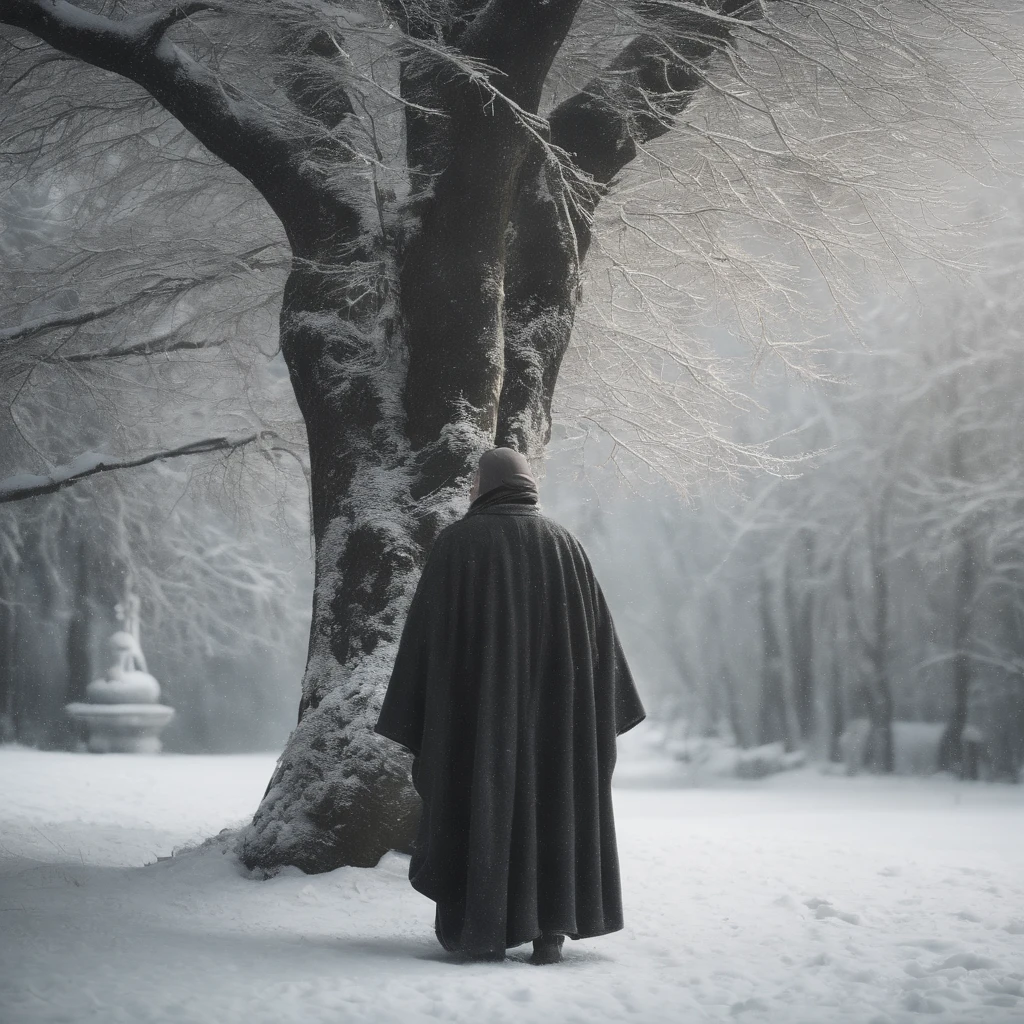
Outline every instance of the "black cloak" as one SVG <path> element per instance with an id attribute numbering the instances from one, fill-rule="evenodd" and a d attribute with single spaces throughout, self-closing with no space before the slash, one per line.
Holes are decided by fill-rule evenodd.
<path id="1" fill-rule="evenodd" d="M 438 904 L 437 935 L 446 948 L 469 954 L 492 954 L 546 934 L 561 933 L 578 939 L 619 930 L 624 925 L 610 786 L 616 755 L 616 736 L 635 726 L 645 715 L 599 585 L 579 541 L 529 503 L 513 503 L 498 490 L 477 500 L 466 517 L 442 531 L 433 545 L 409 611 L 376 730 L 414 753 L 413 780 L 424 806 L 409 872 L 412 886 Z"/>

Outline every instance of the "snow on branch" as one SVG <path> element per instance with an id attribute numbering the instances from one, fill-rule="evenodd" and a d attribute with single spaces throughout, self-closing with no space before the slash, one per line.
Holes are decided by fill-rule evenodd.
<path id="1" fill-rule="evenodd" d="M 164 13 L 152 16 L 149 38 L 155 43 L 159 41 L 169 28 L 181 21 L 186 19 L 195 14 L 218 9 L 215 5 L 202 2 L 193 2 L 175 6 Z"/>
<path id="2" fill-rule="evenodd" d="M 179 331 L 173 330 L 161 335 L 117 348 L 42 357 L 41 362 L 83 363 L 142 356 L 167 355 L 176 352 L 206 350 L 218 348 L 226 343 L 227 338 L 223 336 L 209 339 L 197 339 L 186 337 L 178 337 Z"/>
<path id="3" fill-rule="evenodd" d="M 62 0 L 9 0 L 0 6 L 0 23 L 27 30 L 59 51 L 138 83 L 216 156 L 243 174 L 282 215 L 283 196 L 288 196 L 289 170 L 298 175 L 295 140 L 254 102 L 245 99 L 209 69 L 166 38 L 168 28 L 196 13 L 217 8 L 203 2 L 177 5 L 164 12 L 117 20 L 90 12 Z"/>
<path id="4" fill-rule="evenodd" d="M 114 303 L 91 309 L 63 315 L 41 317 L 13 327 L 0 328 L 0 345 L 9 344 L 19 341 L 26 341 L 38 335 L 61 329 L 80 326 L 108 316 L 114 313 L 120 308 L 120 304 Z"/>
<path id="5" fill-rule="evenodd" d="M 0 481 L 0 504 L 13 502 L 56 492 L 89 477 L 105 472 L 133 468 L 163 460 L 220 451 L 233 451 L 258 442 L 282 440 L 274 431 L 262 430 L 235 438 L 223 437 L 208 438 L 177 447 L 133 457 L 118 457 L 95 452 L 84 452 L 67 464 L 57 467 L 46 474 L 17 473 Z"/>
<path id="6" fill-rule="evenodd" d="M 678 115 L 706 81 L 702 67 L 732 39 L 736 30 L 764 16 L 762 4 L 756 0 L 711 0 L 707 6 L 687 3 L 665 4 L 653 9 L 649 20 L 639 19 L 640 31 L 611 62 L 578 93 L 562 102 L 550 115 L 552 144 L 570 152 L 581 169 L 603 185 L 608 183 L 637 155 L 637 146 L 667 133 Z"/>

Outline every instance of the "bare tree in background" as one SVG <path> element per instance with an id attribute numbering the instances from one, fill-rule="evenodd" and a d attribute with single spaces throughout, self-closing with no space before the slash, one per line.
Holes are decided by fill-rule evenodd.
<path id="1" fill-rule="evenodd" d="M 988 248 L 994 266 L 977 280 L 971 292 L 949 298 L 919 326 L 911 351 L 918 350 L 919 378 L 912 399 L 930 413 L 931 426 L 921 431 L 925 457 L 916 459 L 906 486 L 901 515 L 915 534 L 925 571 L 941 571 L 940 610 L 944 620 L 943 638 L 930 661 L 948 667 L 946 727 L 939 750 L 939 767 L 971 777 L 978 771 L 963 740 L 969 723 L 982 730 L 991 772 L 997 777 L 1015 778 L 1024 762 L 1024 682 L 1021 633 L 1022 593 L 1020 582 L 1024 488 L 1018 458 L 1024 424 L 1020 382 L 1024 370 L 1020 347 L 1020 300 L 1011 279 L 1022 249 L 1020 196 L 1008 202 L 1002 230 Z"/>
<path id="2" fill-rule="evenodd" d="M 90 189 L 72 201 L 59 186 L 21 183 L 0 196 L 0 293 L 30 303 L 20 326 L 7 330 L 17 341 L 0 350 L 0 391 L 8 414 L 0 425 L 0 475 L 29 455 L 77 451 L 78 487 L 55 489 L 52 475 L 22 474 L 14 477 L 22 502 L 0 504 L 0 636 L 0 735 L 27 743 L 73 747 L 75 739 L 63 709 L 106 664 L 105 639 L 115 627 L 113 608 L 130 576 L 142 594 L 147 648 L 167 696 L 179 710 L 169 738 L 179 750 L 206 737 L 206 750 L 266 743 L 264 728 L 279 743 L 282 716 L 263 690 L 304 642 L 302 615 L 293 597 L 304 576 L 285 571 L 309 552 L 304 538 L 305 482 L 296 459 L 279 452 L 281 433 L 292 428 L 274 423 L 272 412 L 288 385 L 285 375 L 255 361 L 234 333 L 255 322 L 247 300 L 248 315 L 232 318 L 227 311 L 241 299 L 261 302 L 199 259 L 188 269 L 184 256 L 140 278 L 140 254 L 127 254 L 128 267 L 117 265 L 132 239 L 119 237 L 124 211 L 116 190 Z M 85 285 L 75 273 L 91 248 L 108 300 L 83 313 L 89 297 L 73 294 Z M 220 309 L 184 326 L 182 304 L 192 301 L 197 288 Z M 157 202 L 155 211 L 135 201 L 130 221 L 140 228 L 167 211 Z M 266 435 L 258 452 L 239 443 L 241 430 Z M 170 440 L 191 458 L 180 463 L 165 460 Z M 245 400 L 260 402 L 265 419 L 246 416 Z M 130 473 L 104 472 L 104 466 L 140 462 Z M 74 328 L 46 329 L 52 320 L 78 321 Z M 268 712 L 264 723 L 254 711 L 261 702 Z M 153 293 L 167 294 L 169 306 L 154 301 Z M 111 430 L 125 447 L 111 449 Z"/>
<path id="3" fill-rule="evenodd" d="M 818 749 L 837 761 L 848 717 L 864 719 L 864 734 L 849 736 L 848 761 L 881 772 L 935 767 L 974 778 L 980 767 L 990 777 L 1017 780 L 1024 762 L 1023 558 L 1024 491 L 1018 453 L 1024 441 L 1024 352 L 1020 345 L 1020 298 L 1015 284 L 1022 243 L 1020 196 L 1011 189 L 1000 197 L 1001 221 L 979 249 L 985 270 L 959 289 L 944 281 L 928 281 L 902 305 L 881 303 L 831 360 L 836 383 L 810 391 L 789 386 L 764 401 L 773 407 L 771 426 L 782 435 L 801 434 L 818 453 L 793 477 L 753 479 L 716 547 L 713 526 L 726 518 L 711 506 L 689 530 L 703 539 L 706 559 L 724 566 L 695 598 L 703 602 L 724 600 L 733 608 L 741 607 L 753 579 L 761 578 L 764 593 L 780 588 L 814 596 L 817 628 L 809 627 L 795 606 L 763 632 L 779 663 L 780 636 L 788 636 L 791 653 L 812 633 L 816 702 L 829 729 Z M 777 737 L 782 737 L 786 694 L 776 678 L 755 678 L 742 687 L 747 699 L 762 690 L 761 709 Z M 800 538 L 810 536 L 823 555 L 808 559 Z M 762 654 L 749 650 L 737 656 L 756 671 Z M 775 611 L 777 601 L 760 601 L 759 618 Z M 938 729 L 900 729 L 906 722 L 929 722 Z"/>
<path id="4" fill-rule="evenodd" d="M 124 159 L 123 152 L 165 153 L 171 194 L 204 173 L 245 178 L 281 225 L 227 260 L 222 236 L 199 250 L 230 294 L 245 292 L 267 264 L 273 275 L 284 242 L 290 255 L 280 317 L 280 345 L 308 440 L 317 581 L 300 719 L 240 850 L 249 865 L 296 864 L 308 871 L 375 862 L 386 849 L 408 844 L 418 812 L 406 761 L 371 733 L 406 604 L 429 542 L 463 507 L 466 479 L 481 449 L 507 443 L 539 459 L 548 440 L 556 385 L 575 324 L 579 343 L 571 387 L 559 392 L 567 417 L 608 431 L 617 449 L 671 478 L 713 459 L 735 469 L 759 455 L 716 434 L 705 411 L 731 394 L 696 326 L 727 318 L 739 334 L 794 361 L 791 340 L 770 330 L 802 310 L 808 267 L 825 278 L 840 303 L 875 260 L 934 254 L 918 208 L 944 194 L 923 171 L 990 157 L 973 143 L 1002 115 L 1018 57 L 1002 11 L 979 0 L 863 2 L 487 0 L 418 0 L 410 3 L 196 2 L 155 10 L 149 2 L 71 5 L 58 0 L 7 0 L 0 21 L 10 27 L 4 57 L 4 160 L 79 184 L 89 173 L 119 185 L 121 195 L 163 204 L 161 177 Z M 66 295 L 66 309 L 24 307 L 2 339 L 25 388 L 42 360 L 70 375 L 74 362 L 176 356 L 192 345 L 203 360 L 220 339 L 195 306 L 209 280 L 183 257 L 177 273 L 147 275 L 141 288 L 108 253 L 119 272 L 110 297 Z M 250 407 L 245 429 L 146 447 L 122 436 L 117 449 L 47 466 L 3 485 L 6 498 L 62 488 L 84 475 L 165 455 L 258 445 L 266 451 L 295 446 L 282 423 L 258 423 L 262 410 Z M 152 320 L 146 333 L 111 349 L 80 329 L 129 301 Z M 187 192 L 186 209 L 223 226 L 231 222 L 231 200 L 201 187 Z M 577 315 L 587 254 L 599 302 Z M 107 199 L 97 191 L 78 210 L 106 218 Z M 132 257 L 145 261 L 147 239 L 130 239 Z M 774 243 L 788 245 L 792 259 L 765 253 Z M 997 70 L 1010 85 L 987 88 Z"/>
<path id="5" fill-rule="evenodd" d="M 176 749 L 198 744 L 211 751 L 258 745 L 266 730 L 283 721 L 270 694 L 272 712 L 259 721 L 258 707 L 271 683 L 280 692 L 279 670 L 295 663 L 286 653 L 301 644 L 306 624 L 295 592 L 305 578 L 291 569 L 303 555 L 301 539 L 289 550 L 280 530 L 263 515 L 241 530 L 228 513 L 201 499 L 185 469 L 168 464 L 135 471 L 129 488 L 119 474 L 108 474 L 47 496 L 0 508 L 0 636 L 0 733 L 6 739 L 48 746 L 74 746 L 74 734 L 62 710 L 67 702 L 83 698 L 85 686 L 108 666 L 106 639 L 117 626 L 113 613 L 127 578 L 144 598 L 145 648 L 169 702 L 178 708 Z M 289 501 L 284 508 L 293 536 L 301 538 L 302 506 Z M 278 503 L 274 488 L 248 485 L 247 498 Z M 204 736 L 219 724 L 227 735 Z"/>

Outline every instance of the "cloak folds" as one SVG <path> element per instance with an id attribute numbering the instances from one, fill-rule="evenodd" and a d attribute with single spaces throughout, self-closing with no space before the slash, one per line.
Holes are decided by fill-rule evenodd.
<path id="1" fill-rule="evenodd" d="M 566 530 L 544 517 L 534 505 L 484 503 L 438 535 L 411 605 L 376 731 L 407 747 L 415 756 L 413 779 L 424 806 L 409 875 L 413 887 L 438 903 L 438 933 L 444 946 L 467 953 L 494 953 L 552 932 L 580 938 L 613 932 L 624 925 L 610 786 L 616 755 L 616 737 L 643 720 L 644 712 L 602 594 L 582 547 Z"/>

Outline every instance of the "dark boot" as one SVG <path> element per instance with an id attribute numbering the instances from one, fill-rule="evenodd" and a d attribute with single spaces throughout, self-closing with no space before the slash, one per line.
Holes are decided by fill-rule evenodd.
<path id="1" fill-rule="evenodd" d="M 533 941 L 534 950 L 529 962 L 536 965 L 552 964 L 562 961 L 561 950 L 564 940 L 564 935 L 557 934 L 543 935 Z"/>

